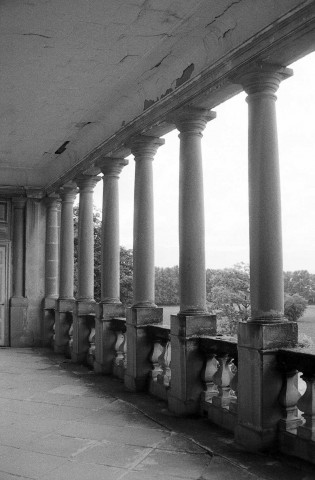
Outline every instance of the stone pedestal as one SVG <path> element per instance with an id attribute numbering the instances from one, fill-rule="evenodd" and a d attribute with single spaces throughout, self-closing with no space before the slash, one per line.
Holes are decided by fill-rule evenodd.
<path id="1" fill-rule="evenodd" d="M 114 347 L 116 339 L 115 332 L 111 330 L 112 320 L 114 318 L 125 316 L 125 307 L 121 304 L 110 304 L 100 303 L 97 307 L 96 311 L 95 326 L 95 340 L 96 344 L 94 368 L 95 372 L 105 374 L 112 374 L 113 362 L 115 355 Z"/>
<path id="2" fill-rule="evenodd" d="M 95 309 L 96 305 L 95 301 L 77 301 L 74 306 L 73 315 L 73 332 L 71 354 L 71 360 L 75 363 L 86 363 L 87 358 L 87 354 L 90 346 L 89 341 L 89 337 L 91 329 L 91 323 L 94 323 L 95 313 Z"/>
<path id="3" fill-rule="evenodd" d="M 132 307 L 127 310 L 126 326 L 127 328 L 127 367 L 125 377 L 125 385 L 129 390 L 136 391 L 141 391 L 146 389 L 150 372 L 152 369 L 152 365 L 150 361 L 150 353 L 153 348 L 152 343 L 148 341 L 145 326 L 152 324 L 163 324 L 163 308 L 154 307 L 142 308 Z"/>
<path id="4" fill-rule="evenodd" d="M 28 299 L 24 297 L 12 297 L 10 300 L 10 347 L 19 347 L 28 346 L 33 344 L 33 340 L 30 336 L 26 329 L 27 319 Z"/>
<path id="5" fill-rule="evenodd" d="M 298 329 L 296 322 L 284 322 L 271 323 L 251 322 L 239 324 L 238 347 L 239 351 L 238 356 L 238 423 L 235 433 L 236 442 L 249 449 L 255 451 L 270 449 L 275 443 L 279 421 L 282 417 L 281 405 L 278 400 L 283 380 L 276 362 L 276 355 L 277 349 L 285 347 L 294 347 L 297 342 Z"/>
<path id="6" fill-rule="evenodd" d="M 43 306 L 43 317 L 42 332 L 42 336 L 43 346 L 50 348 L 53 346 L 54 327 L 55 321 L 55 316 L 56 298 L 47 297 L 43 299 L 42 308 Z"/>
<path id="7" fill-rule="evenodd" d="M 68 353 L 69 349 L 69 339 L 70 341 L 69 332 L 73 319 L 73 312 L 75 303 L 75 299 L 59 299 L 56 301 L 55 320 L 55 332 L 54 349 L 55 353 L 60 353 L 64 354 Z"/>
<path id="8" fill-rule="evenodd" d="M 213 315 L 189 315 L 179 314 L 171 316 L 171 387 L 168 398 L 168 405 L 170 410 L 178 415 L 186 415 L 198 413 L 200 402 L 200 396 L 203 389 L 201 376 L 201 372 L 204 361 L 199 352 L 198 339 L 200 335 L 216 335 L 216 317 Z"/>

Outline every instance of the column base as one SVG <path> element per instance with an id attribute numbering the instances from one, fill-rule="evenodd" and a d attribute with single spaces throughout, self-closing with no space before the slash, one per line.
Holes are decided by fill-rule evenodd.
<path id="1" fill-rule="evenodd" d="M 113 363 L 115 356 L 115 350 L 114 350 L 116 339 L 116 335 L 112 328 L 113 318 L 121 317 L 125 317 L 125 307 L 120 303 L 109 304 L 105 303 L 101 303 L 97 305 L 96 313 L 95 326 L 96 333 L 95 336 L 95 341 L 96 347 L 95 352 L 94 371 L 101 374 L 107 375 L 112 374 L 113 368 Z"/>
<path id="2" fill-rule="evenodd" d="M 51 309 L 55 310 L 56 306 L 57 297 L 45 297 L 43 301 L 43 309 Z"/>
<path id="3" fill-rule="evenodd" d="M 125 375 L 125 385 L 128 390 L 135 391 L 142 391 L 147 389 L 149 377 L 152 367 L 149 357 L 153 347 L 152 343 L 148 340 L 145 327 L 151 324 L 163 324 L 163 309 L 158 307 L 130 307 L 126 312 L 127 344 L 127 367 Z"/>
<path id="4" fill-rule="evenodd" d="M 169 409 L 177 415 L 182 416 L 199 413 L 200 403 L 200 397 L 203 390 L 203 386 L 201 382 L 201 372 L 204 362 L 199 350 L 198 337 L 201 335 L 207 335 L 211 336 L 216 334 L 216 319 L 215 315 L 209 315 L 205 314 L 192 316 L 192 315 L 179 314 L 171 316 L 171 369 L 172 373 L 171 380 L 171 385 L 168 397 L 168 403 Z"/>
<path id="5" fill-rule="evenodd" d="M 282 375 L 277 363 L 276 355 L 279 348 L 292 347 L 297 344 L 297 323 L 285 321 L 275 323 L 243 322 L 239 323 L 238 347 L 238 423 L 236 429 L 236 441 L 248 449 L 255 451 L 265 450 L 273 448 L 277 435 L 279 421 L 283 415 L 278 399 L 282 385 Z"/>

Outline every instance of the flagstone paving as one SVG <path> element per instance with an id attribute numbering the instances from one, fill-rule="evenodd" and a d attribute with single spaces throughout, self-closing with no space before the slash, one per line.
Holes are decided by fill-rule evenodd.
<path id="1" fill-rule="evenodd" d="M 250 454 L 234 445 L 232 436 L 203 419 L 190 418 L 180 419 L 169 413 L 164 403 L 146 395 L 127 392 L 121 382 L 112 378 L 99 376 L 83 366 L 76 365 L 44 349 L 18 349 L 0 348 L 0 480 L 14 479 L 67 480 L 121 480 L 185 480 L 237 480 L 274 479 L 315 480 L 315 468 L 301 461 L 279 456 Z"/>

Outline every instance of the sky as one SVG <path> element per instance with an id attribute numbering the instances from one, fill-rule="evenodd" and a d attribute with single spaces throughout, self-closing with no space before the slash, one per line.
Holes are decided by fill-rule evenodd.
<path id="1" fill-rule="evenodd" d="M 294 71 L 294 76 L 281 83 L 277 95 L 277 113 L 281 182 L 284 271 L 305 269 L 315 274 L 315 125 L 313 112 L 315 107 L 315 52 L 290 66 Z M 247 111 L 246 94 L 242 93 L 215 108 L 218 117 L 207 124 L 202 141 L 205 201 L 206 253 L 206 268 L 228 268 L 240 262 L 249 263 L 248 202 L 247 148 Z M 162 267 L 178 265 L 178 202 L 179 146 L 178 132 L 175 130 L 165 136 L 165 145 L 159 148 L 153 163 L 154 175 L 155 229 L 155 265 Z M 120 196 L 120 244 L 128 248 L 132 248 L 133 228 L 133 193 L 135 164 L 132 154 L 129 158 L 129 165 L 123 169 L 119 182 Z M 94 203 L 100 210 L 102 206 L 102 182 L 98 183 L 94 195 Z"/>

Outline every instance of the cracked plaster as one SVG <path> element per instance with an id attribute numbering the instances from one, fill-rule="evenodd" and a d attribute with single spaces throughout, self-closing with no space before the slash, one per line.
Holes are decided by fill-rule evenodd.
<path id="1" fill-rule="evenodd" d="M 220 2 L 201 0 L 192 3 L 188 0 L 151 0 L 126 2 L 125 0 L 84 2 L 80 0 L 63 2 L 56 9 L 53 3 L 36 0 L 30 4 L 18 0 L 3 8 L 0 34 L 3 45 L 2 61 L 4 78 L 2 111 L 12 111 L 0 117 L 2 153 L 6 165 L 18 162 L 27 168 L 42 165 L 42 169 L 36 167 L 37 177 L 33 177 L 37 183 L 47 182 L 49 178 L 58 177 L 71 168 L 97 146 L 141 114 L 145 103 L 149 106 L 175 91 L 187 82 L 200 74 L 227 54 L 297 5 L 305 3 L 300 0 L 266 0 L 263 10 L 258 0 L 227 0 Z M 67 149 L 52 166 L 49 155 L 65 141 L 71 139 Z M 94 122 L 81 131 L 78 138 L 76 124 Z"/>

